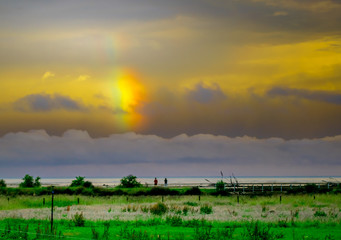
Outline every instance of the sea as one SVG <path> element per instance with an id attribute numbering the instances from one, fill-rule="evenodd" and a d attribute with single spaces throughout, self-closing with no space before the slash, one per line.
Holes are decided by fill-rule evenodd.
<path id="1" fill-rule="evenodd" d="M 200 176 L 194 177 L 166 177 L 168 181 L 168 186 L 180 187 L 185 186 L 207 186 L 220 180 L 228 183 L 238 181 L 239 183 L 243 183 L 258 184 L 262 183 L 266 184 L 277 183 L 289 184 L 310 183 L 317 183 L 315 184 L 324 183 L 341 183 L 341 176 L 246 176 L 224 177 Z M 120 178 L 112 177 L 114 178 L 90 178 L 85 178 L 84 180 L 92 182 L 94 186 L 114 187 L 120 184 Z M 41 181 L 42 186 L 66 186 L 70 185 L 75 178 L 41 178 L 40 183 Z M 22 182 L 22 178 L 4 178 L 5 181 L 8 187 L 16 187 Z M 154 184 L 154 177 L 138 177 L 137 181 L 146 186 L 150 186 Z M 165 177 L 158 177 L 158 185 L 163 185 Z"/>

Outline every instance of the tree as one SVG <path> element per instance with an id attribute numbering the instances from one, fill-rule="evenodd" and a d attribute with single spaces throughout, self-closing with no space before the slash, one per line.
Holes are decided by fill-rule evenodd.
<path id="1" fill-rule="evenodd" d="M 33 177 L 28 174 L 27 173 L 23 179 L 22 178 L 23 182 L 18 186 L 25 188 L 39 187 L 41 186 L 40 179 L 42 179 L 38 176 L 34 181 L 33 178 Z"/>
<path id="2" fill-rule="evenodd" d="M 38 176 L 37 176 L 34 183 L 34 187 L 40 187 L 41 186 L 40 179 L 42 179 Z"/>
<path id="3" fill-rule="evenodd" d="M 133 175 L 129 175 L 125 177 L 124 177 L 120 180 L 121 182 L 120 186 L 123 187 L 128 188 L 141 187 L 142 185 L 141 183 L 137 182 L 136 177 L 137 179 L 137 177 Z"/>
<path id="4" fill-rule="evenodd" d="M 83 186 L 85 181 L 84 182 L 85 177 L 77 176 L 75 180 L 73 180 L 70 186 L 73 187 L 78 187 Z"/>
<path id="5" fill-rule="evenodd" d="M 4 180 L 2 179 L 0 179 L 0 188 L 5 188 L 7 186 Z"/>

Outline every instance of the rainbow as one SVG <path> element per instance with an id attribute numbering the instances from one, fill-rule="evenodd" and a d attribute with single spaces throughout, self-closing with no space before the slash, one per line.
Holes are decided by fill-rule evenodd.
<path id="1" fill-rule="evenodd" d="M 131 130 L 137 127 L 142 121 L 142 116 L 135 110 L 140 106 L 146 101 L 146 97 L 145 90 L 144 86 L 138 81 L 138 77 L 133 71 L 124 69 L 124 70 L 116 70 L 114 80 L 112 86 L 112 93 L 114 110 L 115 114 L 116 124 L 120 130 L 126 131 Z"/>

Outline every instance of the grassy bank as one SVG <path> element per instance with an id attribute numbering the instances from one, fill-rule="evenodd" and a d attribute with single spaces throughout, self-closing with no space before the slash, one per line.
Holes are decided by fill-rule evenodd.
<path id="1" fill-rule="evenodd" d="M 176 218 L 169 217 L 165 219 L 159 218 L 154 218 L 144 221 L 139 220 L 133 221 L 122 221 L 118 220 L 104 221 L 90 221 L 80 222 L 76 220 L 63 220 L 55 221 L 52 232 L 51 233 L 49 221 L 26 220 L 8 219 L 0 220 L 0 234 L 2 239 L 60 239 L 146 239 L 192 239 L 194 240 L 207 239 L 265 239 L 341 239 L 341 228 L 340 223 L 322 223 L 317 221 L 309 222 L 277 222 L 265 223 L 257 221 L 251 222 L 224 222 L 208 221 L 204 219 L 194 219 L 186 221 Z"/>

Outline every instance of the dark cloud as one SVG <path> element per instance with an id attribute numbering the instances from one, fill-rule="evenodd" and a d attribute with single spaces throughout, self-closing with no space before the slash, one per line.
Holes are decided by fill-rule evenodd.
<path id="1" fill-rule="evenodd" d="M 150 165 L 158 166 L 160 170 L 168 168 L 174 169 L 185 166 L 195 165 L 195 168 L 189 168 L 181 173 L 187 172 L 188 175 L 204 175 L 208 165 L 217 170 L 236 168 L 254 175 L 268 175 L 264 169 L 253 170 L 253 166 L 272 166 L 273 170 L 272 175 L 277 175 L 283 166 L 293 168 L 302 173 L 307 166 L 316 168 L 315 172 L 310 173 L 319 175 L 316 166 L 324 166 L 329 174 L 334 174 L 341 169 L 341 164 L 339 160 L 341 156 L 341 136 L 308 140 L 294 140 L 286 141 L 280 138 L 258 139 L 245 136 L 234 138 L 204 134 L 189 136 L 182 134 L 170 139 L 161 138 L 154 135 L 141 135 L 133 133 L 117 134 L 102 138 L 92 138 L 86 131 L 72 130 L 67 131 L 60 137 L 48 135 L 44 130 L 22 133 L 11 133 L 0 138 L 0 162 L 1 166 L 0 175 L 15 176 L 15 172 L 5 172 L 11 168 L 50 168 L 67 169 L 77 167 L 91 173 L 94 164 L 99 168 L 113 168 L 118 173 L 127 166 L 139 166 L 137 171 L 139 175 L 146 176 Z M 172 175 L 177 176 L 179 172 L 173 172 Z"/>
<path id="2" fill-rule="evenodd" d="M 332 92 L 326 91 L 315 91 L 303 89 L 288 88 L 282 87 L 274 87 L 266 93 L 270 96 L 292 96 L 296 97 L 301 98 L 318 101 L 321 101 L 329 103 L 337 104 L 341 104 L 341 94 L 339 93 Z"/>
<path id="3" fill-rule="evenodd" d="M 31 94 L 17 100 L 13 104 L 15 109 L 21 111 L 35 111 L 40 112 L 56 110 L 61 109 L 73 111 L 79 111 L 85 109 L 82 104 L 70 98 L 70 97 L 57 94 L 52 95 L 46 94 Z"/>
<path id="4" fill-rule="evenodd" d="M 198 83 L 193 90 L 189 90 L 187 94 L 189 99 L 197 102 L 207 104 L 218 101 L 226 99 L 226 96 L 220 88 L 218 84 L 216 84 L 212 87 L 210 86 L 206 86 L 202 83 Z"/>

